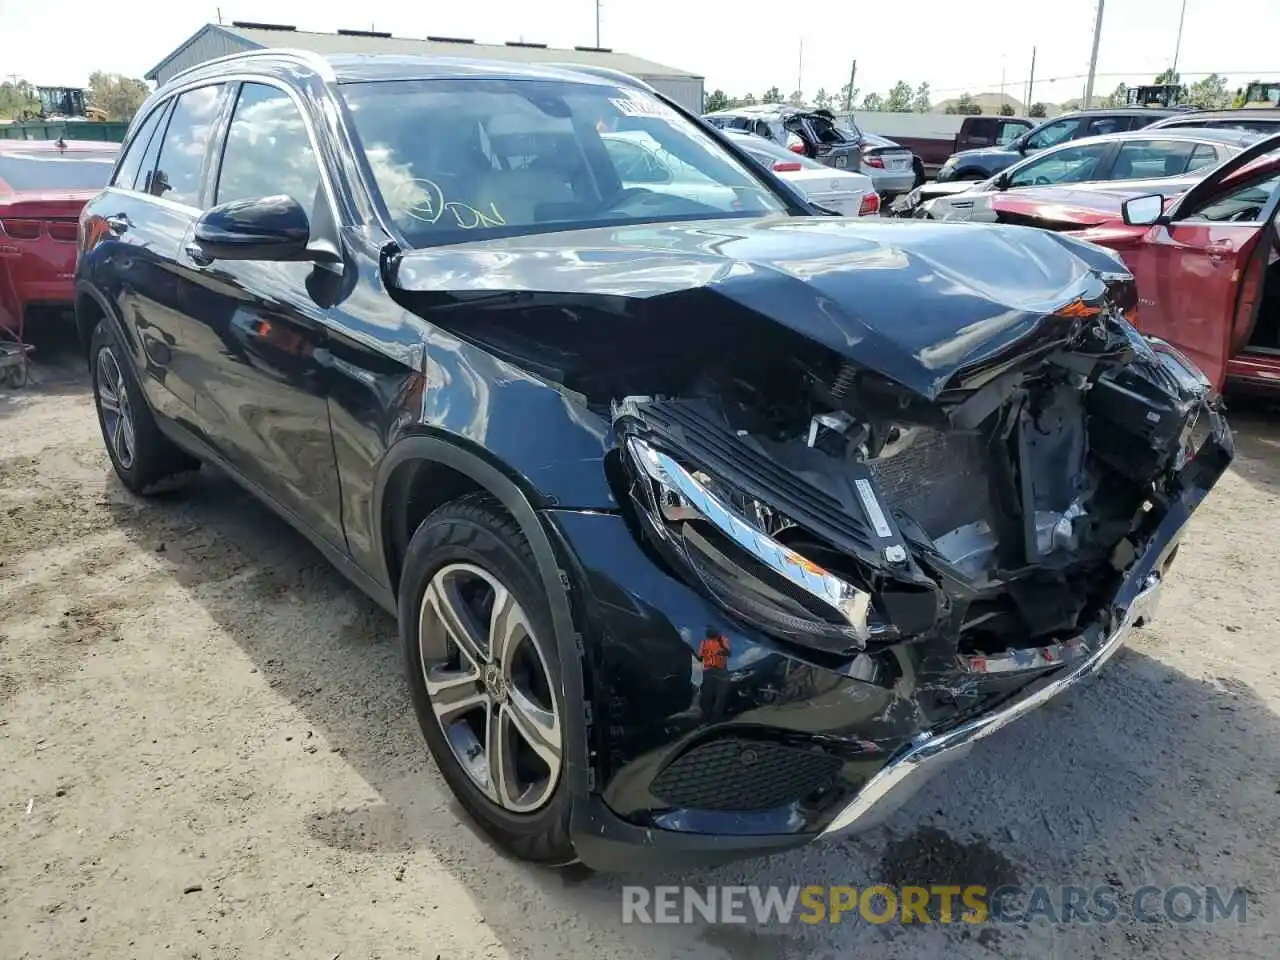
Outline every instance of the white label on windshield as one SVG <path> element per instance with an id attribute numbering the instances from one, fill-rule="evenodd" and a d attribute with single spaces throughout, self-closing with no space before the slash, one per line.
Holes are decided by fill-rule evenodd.
<path id="1" fill-rule="evenodd" d="M 675 111 L 655 98 L 651 97 L 639 92 L 629 93 L 627 98 L 611 98 L 610 102 L 626 117 L 654 117 L 666 119 L 670 119 L 676 115 Z"/>

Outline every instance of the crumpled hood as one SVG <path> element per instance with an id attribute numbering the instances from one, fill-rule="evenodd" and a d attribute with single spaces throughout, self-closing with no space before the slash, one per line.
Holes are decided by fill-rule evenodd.
<path id="1" fill-rule="evenodd" d="M 413 250 L 390 265 L 388 283 L 402 290 L 436 294 L 455 304 L 469 293 L 486 301 L 503 294 L 536 303 L 539 293 L 565 306 L 578 297 L 645 304 L 652 310 L 662 310 L 661 298 L 684 291 L 709 290 L 722 297 L 725 312 L 748 311 L 783 325 L 929 398 L 959 384 L 967 371 L 990 368 L 1031 349 L 1067 338 L 1071 325 L 1052 315 L 1066 303 L 1102 292 L 1101 272 L 1124 272 L 1120 259 L 1107 251 L 1049 233 L 1020 227 L 841 218 L 767 218 L 648 224 L 570 231 Z"/>

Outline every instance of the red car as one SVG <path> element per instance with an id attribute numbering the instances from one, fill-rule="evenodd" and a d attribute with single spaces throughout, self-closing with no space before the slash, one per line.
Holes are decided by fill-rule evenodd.
<path id="1" fill-rule="evenodd" d="M 1124 191 L 1039 188 L 1018 191 L 1009 206 L 996 211 L 998 220 L 1054 229 L 1116 250 L 1135 275 L 1140 299 L 1136 322 L 1143 332 L 1175 344 L 1197 363 L 1217 388 L 1280 391 L 1280 179 L 1280 138 L 1261 140 L 1177 195 L 1153 193 L 1141 196 Z"/>
<path id="2" fill-rule="evenodd" d="M 74 277 L 78 218 L 83 205 L 108 183 L 120 147 L 116 143 L 45 141 L 0 141 L 0 329 L 21 335 L 24 319 L 33 307 L 70 308 L 74 300 Z"/>

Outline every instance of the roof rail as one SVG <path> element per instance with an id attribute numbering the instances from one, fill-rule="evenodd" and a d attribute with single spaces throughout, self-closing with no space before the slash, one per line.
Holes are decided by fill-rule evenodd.
<path id="1" fill-rule="evenodd" d="M 606 48 L 594 46 L 575 46 L 574 49 L 578 51 L 587 52 L 613 53 L 612 48 Z"/>
<path id="2" fill-rule="evenodd" d="M 297 60 L 312 68 L 327 82 L 336 82 L 336 76 L 331 64 L 324 58 L 315 52 L 293 48 L 266 48 L 239 52 L 210 59 L 177 72 L 159 87 L 167 86 L 180 78 L 214 65 L 247 59 L 271 57 Z"/>
<path id="3" fill-rule="evenodd" d="M 339 28 L 337 34 L 343 36 L 367 37 L 380 38 L 392 38 L 392 33 L 370 30 L 366 30 Z"/>
<path id="4" fill-rule="evenodd" d="M 439 36 L 427 36 L 426 40 L 432 42 L 445 43 L 474 44 L 475 40 L 471 38 L 463 38 Z"/>
<path id="5" fill-rule="evenodd" d="M 297 28 L 295 25 L 279 24 L 261 22 L 241 21 L 232 21 L 231 27 L 248 29 L 283 31 L 296 32 Z"/>
<path id="6" fill-rule="evenodd" d="M 511 47 L 542 49 L 547 49 L 548 45 L 546 43 L 542 43 L 519 41 L 506 41 L 504 45 Z"/>
<path id="7" fill-rule="evenodd" d="M 565 70 L 594 76 L 643 89 L 657 93 L 656 89 L 642 79 L 615 69 L 592 65 L 561 62 L 543 64 L 545 65 Z"/>

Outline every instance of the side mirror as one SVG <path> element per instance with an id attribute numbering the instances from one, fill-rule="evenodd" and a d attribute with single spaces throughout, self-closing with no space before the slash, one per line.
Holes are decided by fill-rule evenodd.
<path id="1" fill-rule="evenodd" d="M 1010 146 L 1021 154 L 1025 155 L 1029 149 L 1027 140 L 1025 137 L 1021 137 L 1011 142 Z"/>
<path id="2" fill-rule="evenodd" d="M 1009 177 L 1007 173 L 1002 172 L 995 177 L 991 182 L 991 187 L 996 191 L 1004 191 L 1008 189 L 1010 185 Z"/>
<path id="3" fill-rule="evenodd" d="M 1122 215 L 1124 223 L 1128 225 L 1141 226 L 1153 225 L 1161 219 L 1164 209 L 1164 199 L 1162 195 L 1156 194 L 1132 198 L 1122 203 Z"/>
<path id="4" fill-rule="evenodd" d="M 295 199 L 285 194 L 270 197 L 233 201 L 215 206 L 204 213 L 195 224 L 194 239 L 203 255 L 209 259 L 264 261 L 330 261 L 334 259 L 333 250 L 310 249 L 310 225 L 306 211 Z"/>

